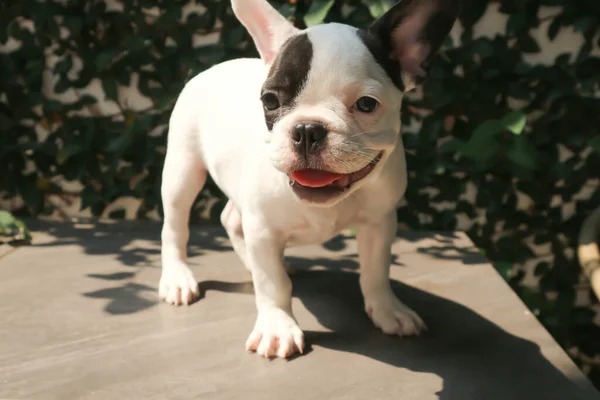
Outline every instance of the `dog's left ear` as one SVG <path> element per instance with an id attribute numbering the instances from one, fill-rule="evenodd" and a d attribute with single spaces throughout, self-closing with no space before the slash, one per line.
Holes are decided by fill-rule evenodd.
<path id="1" fill-rule="evenodd" d="M 268 65 L 272 63 L 284 42 L 299 31 L 265 0 L 231 0 L 232 6 L 234 13 L 238 19 L 251 35 L 262 60 Z"/>
<path id="2" fill-rule="evenodd" d="M 360 32 L 364 42 L 377 60 L 381 64 L 397 86 L 403 91 L 409 90 L 426 77 L 429 63 L 451 30 L 458 15 L 460 4 L 460 0 L 401 0 L 391 8 L 365 31 Z"/>

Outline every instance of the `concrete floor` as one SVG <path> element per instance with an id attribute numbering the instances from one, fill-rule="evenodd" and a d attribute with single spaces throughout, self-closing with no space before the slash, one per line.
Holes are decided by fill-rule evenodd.
<path id="1" fill-rule="evenodd" d="M 463 234 L 402 234 L 394 246 L 395 260 L 392 271 L 396 294 L 422 316 L 431 330 L 421 338 L 389 338 L 374 328 L 363 311 L 358 283 L 355 241 L 343 236 L 324 245 L 289 250 L 290 264 L 298 268 L 293 277 L 295 313 L 309 345 L 309 353 L 289 361 L 267 361 L 244 351 L 244 342 L 253 325 L 255 313 L 251 282 L 220 229 L 197 228 L 193 230 L 190 249 L 192 264 L 204 297 L 193 306 L 176 308 L 157 302 L 157 285 L 160 274 L 159 251 L 159 225 L 152 223 L 127 223 L 87 225 L 35 223 L 34 245 L 15 249 L 0 246 L 0 399 L 306 399 L 529 400 L 600 399 L 599 394 Z"/>

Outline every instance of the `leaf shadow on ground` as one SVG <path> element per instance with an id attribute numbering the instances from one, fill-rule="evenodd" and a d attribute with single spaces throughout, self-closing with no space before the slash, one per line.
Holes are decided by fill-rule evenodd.
<path id="1" fill-rule="evenodd" d="M 64 222 L 60 223 L 39 220 L 27 221 L 33 232 L 40 232 L 53 240 L 36 240 L 35 233 L 33 246 L 38 247 L 78 246 L 85 254 L 113 256 L 124 269 L 102 273 L 86 273 L 85 265 L 80 266 L 88 278 L 105 281 L 109 287 L 84 293 L 84 296 L 95 299 L 102 299 L 107 302 L 103 310 L 112 315 L 130 314 L 144 310 L 158 304 L 155 294 L 159 288 L 136 282 L 136 276 L 145 268 L 160 268 L 160 224 L 149 221 L 121 221 L 114 223 L 93 222 L 93 224 Z M 198 257 L 206 252 L 225 251 L 232 251 L 225 232 L 217 229 L 206 230 L 201 227 L 191 227 L 191 239 L 188 248 L 189 257 Z"/>

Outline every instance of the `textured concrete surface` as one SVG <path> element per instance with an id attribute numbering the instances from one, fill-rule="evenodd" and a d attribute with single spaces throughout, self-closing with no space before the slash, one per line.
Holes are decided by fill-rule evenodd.
<path id="1" fill-rule="evenodd" d="M 599 394 L 462 233 L 401 233 L 394 246 L 393 285 L 400 298 L 421 314 L 431 330 L 421 338 L 389 338 L 374 328 L 362 310 L 355 242 L 350 237 L 340 237 L 322 246 L 291 249 L 288 253 L 290 264 L 298 269 L 293 277 L 295 313 L 309 345 L 309 353 L 289 361 L 267 361 L 244 351 L 244 342 L 254 323 L 255 313 L 251 282 L 220 228 L 194 228 L 190 247 L 191 261 L 204 296 L 190 307 L 173 307 L 157 302 L 157 285 L 160 274 L 159 251 L 159 224 L 135 223 L 80 225 L 36 222 L 35 245 L 1 253 L 0 264 L 0 399 L 356 399 L 529 400 L 600 399 Z"/>

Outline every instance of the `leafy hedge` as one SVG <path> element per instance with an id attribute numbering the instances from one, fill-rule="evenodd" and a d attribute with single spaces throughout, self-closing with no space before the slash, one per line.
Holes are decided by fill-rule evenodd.
<path id="1" fill-rule="evenodd" d="M 437 60 L 422 90 L 409 96 L 402 111 L 410 174 L 406 202 L 398 211 L 401 224 L 414 229 L 465 229 L 546 327 L 600 387 L 600 368 L 590 361 L 600 352 L 600 330 L 593 322 L 597 308 L 580 273 L 574 250 L 580 223 L 600 201 L 599 179 L 600 175 L 600 59 L 595 54 L 600 41 L 600 2 L 561 0 L 464 0 L 459 29 Z M 245 31 L 232 16 L 228 1 L 204 0 L 197 9 L 190 8 L 189 1 L 55 1 L 24 0 L 0 3 L 0 191 L 20 216 L 57 213 L 57 199 L 99 215 L 124 195 L 138 199 L 137 218 L 148 218 L 160 208 L 159 186 L 165 148 L 166 126 L 174 101 L 186 80 L 219 61 L 257 54 Z M 389 6 L 391 0 L 306 1 L 272 1 L 299 27 L 332 20 L 363 27 Z M 532 32 L 542 28 L 551 41 L 567 30 L 575 30 L 583 45 L 557 57 L 551 65 L 529 63 L 529 56 L 543 51 Z M 478 23 L 491 6 L 507 17 L 504 31 L 491 37 L 474 34 Z M 224 204 L 217 186 L 210 183 L 198 199 L 198 214 L 215 218 Z M 127 85 L 141 92 L 142 101 L 127 94 Z M 202 36 L 209 43 L 198 45 Z"/>

